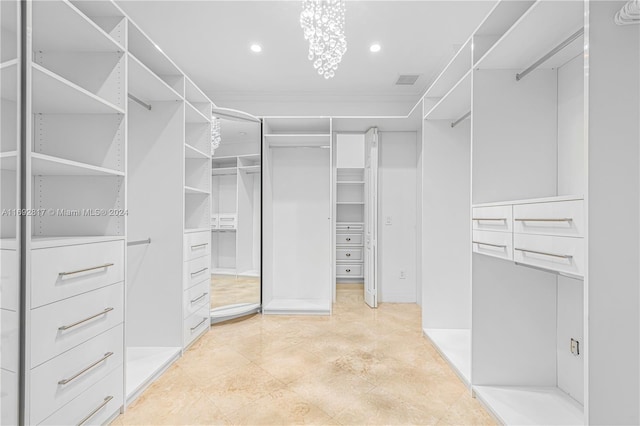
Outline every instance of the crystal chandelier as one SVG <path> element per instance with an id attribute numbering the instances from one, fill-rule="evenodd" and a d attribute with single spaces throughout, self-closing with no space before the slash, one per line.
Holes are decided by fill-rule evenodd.
<path id="1" fill-rule="evenodd" d="M 221 141 L 220 119 L 214 117 L 212 120 L 211 131 L 211 148 L 212 156 L 215 151 L 220 145 Z"/>
<path id="2" fill-rule="evenodd" d="M 303 0 L 303 10 L 300 15 L 300 23 L 304 33 L 304 38 L 309 41 L 309 50 L 308 57 L 319 75 L 323 75 L 326 79 L 332 78 L 347 49 L 347 44 L 344 31 L 345 25 L 345 15 L 346 5 L 345 0 Z"/>

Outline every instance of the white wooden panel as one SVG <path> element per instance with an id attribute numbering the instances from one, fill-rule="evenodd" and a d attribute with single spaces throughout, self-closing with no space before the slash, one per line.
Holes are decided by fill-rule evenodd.
<path id="1" fill-rule="evenodd" d="M 211 261 L 209 255 L 189 261 L 184 264 L 183 283 L 183 289 L 187 289 L 201 282 L 210 278 L 210 267 Z"/>
<path id="2" fill-rule="evenodd" d="M 586 223 L 584 211 L 584 203 L 581 199 L 580 200 L 566 201 L 541 203 L 523 204 L 518 204 L 513 206 L 514 224 L 514 232 L 519 233 L 581 237 L 585 235 L 586 229 Z"/>
<path id="3" fill-rule="evenodd" d="M 364 134 L 336 134 L 336 168 L 364 168 Z"/>
<path id="4" fill-rule="evenodd" d="M 514 261 L 520 263 L 569 274 L 580 277 L 584 276 L 586 263 L 585 256 L 584 238 L 563 237 L 542 235 L 516 234 L 514 236 Z"/>
<path id="5" fill-rule="evenodd" d="M 362 223 L 337 223 L 336 226 L 336 231 L 339 233 L 349 233 L 354 231 L 358 231 L 362 232 L 364 228 Z"/>
<path id="6" fill-rule="evenodd" d="M 183 346 L 187 347 L 196 339 L 210 328 L 210 309 L 208 305 L 206 305 L 185 320 L 183 324 Z"/>
<path id="7" fill-rule="evenodd" d="M 0 385 L 3 391 L 0 395 L 0 420 L 3 425 L 18 425 L 18 412 L 19 408 L 18 389 L 19 389 L 18 374 L 4 369 L 0 369 Z"/>
<path id="8" fill-rule="evenodd" d="M 336 248 L 336 261 L 359 261 L 363 260 L 363 249 L 354 247 L 352 248 Z"/>
<path id="9" fill-rule="evenodd" d="M 2 249 L 0 252 L 0 260 L 2 267 L 0 279 L 1 308 L 14 311 L 18 311 L 19 285 L 19 270 L 18 255 L 15 250 L 10 250 Z"/>
<path id="10" fill-rule="evenodd" d="M 472 230 L 472 249 L 474 253 L 486 255 L 508 260 L 513 260 L 513 238 L 511 233 L 491 231 Z"/>
<path id="11" fill-rule="evenodd" d="M 562 276 L 558 276 L 558 312 L 557 351 L 558 373 L 558 387 L 581 404 L 585 402 L 584 372 L 585 350 L 584 329 L 584 285 L 583 281 Z M 571 338 L 579 341 L 580 351 L 579 355 L 572 354 L 570 348 Z"/>
<path id="12" fill-rule="evenodd" d="M 204 281 L 184 291 L 184 305 L 183 314 L 185 319 L 194 314 L 201 308 L 210 304 L 209 292 L 210 282 L 209 276 L 207 276 Z"/>
<path id="13" fill-rule="evenodd" d="M 341 233 L 336 235 L 336 245 L 363 245 L 363 233 Z"/>
<path id="14" fill-rule="evenodd" d="M 206 231 L 204 232 L 200 232 L 188 233 L 184 235 L 183 256 L 185 261 L 189 261 L 201 257 L 209 255 L 211 251 L 210 231 Z"/>
<path id="15" fill-rule="evenodd" d="M 512 220 L 513 216 L 513 210 L 511 205 L 504 205 L 506 206 L 474 207 L 472 210 L 472 217 L 473 229 L 482 230 L 495 231 L 512 232 L 513 228 L 513 224 Z"/>
<path id="16" fill-rule="evenodd" d="M 363 278 L 363 264 L 336 264 L 336 276 L 340 278 L 348 278 L 352 277 L 357 278 Z"/>
<path id="17" fill-rule="evenodd" d="M 18 312 L 2 309 L 0 312 L 0 321 L 2 321 L 2 327 L 0 331 L 1 353 L 1 368 L 8 371 L 14 372 L 18 372 L 19 366 L 20 346 L 19 342 L 20 334 L 20 317 Z M 5 393 L 5 388 L 3 387 L 1 392 Z"/>

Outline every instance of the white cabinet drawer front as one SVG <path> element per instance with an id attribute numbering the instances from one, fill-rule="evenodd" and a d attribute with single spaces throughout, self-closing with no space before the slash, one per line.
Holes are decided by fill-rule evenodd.
<path id="1" fill-rule="evenodd" d="M 122 324 L 84 343 L 37 367 L 31 371 L 30 397 L 31 405 L 31 423 L 36 424 L 41 422 L 55 411 L 83 393 L 93 385 L 105 377 L 111 372 L 123 365 L 123 333 Z"/>
<path id="2" fill-rule="evenodd" d="M 220 214 L 218 218 L 218 228 L 221 229 L 236 229 L 237 227 L 237 215 L 231 214 Z"/>
<path id="3" fill-rule="evenodd" d="M 204 306 L 209 306 L 210 304 L 209 292 L 210 284 L 210 280 L 206 280 L 184 291 L 184 319 L 195 313 Z"/>
<path id="4" fill-rule="evenodd" d="M 19 313 L 16 311 L 3 310 L 0 313 L 0 318 L 2 326 L 1 331 L 0 350 L 1 352 L 0 356 L 1 368 L 13 372 L 17 372 L 19 363 L 19 337 L 20 331 L 19 326 L 20 322 Z M 4 391 L 4 386 L 2 388 Z"/>
<path id="5" fill-rule="evenodd" d="M 0 250 L 0 262 L 2 266 L 0 270 L 0 290 L 1 294 L 0 301 L 2 309 L 7 309 L 17 311 L 18 307 L 19 283 L 19 279 L 18 272 L 19 268 L 17 252 L 14 250 L 6 250 Z"/>
<path id="6" fill-rule="evenodd" d="M 41 425 L 76 425 L 80 424 L 87 425 L 102 425 L 111 417 L 118 412 L 124 401 L 123 394 L 123 368 L 119 367 L 112 372 L 108 374 L 108 376 L 97 383 L 43 421 Z"/>
<path id="7" fill-rule="evenodd" d="M 342 233 L 336 235 L 336 245 L 363 245 L 363 233 Z"/>
<path id="8" fill-rule="evenodd" d="M 472 216 L 473 230 L 479 230 L 497 231 L 512 232 L 512 205 L 506 205 L 504 206 L 474 207 L 472 210 Z"/>
<path id="9" fill-rule="evenodd" d="M 359 223 L 340 223 L 336 225 L 336 229 L 337 233 L 362 232 L 364 228 L 363 224 Z"/>
<path id="10" fill-rule="evenodd" d="M 211 254 L 211 232 L 207 231 L 205 232 L 201 232 L 185 234 L 184 239 L 184 261 L 187 261 Z"/>
<path id="11" fill-rule="evenodd" d="M 514 234 L 514 259 L 516 262 L 546 269 L 561 272 L 580 277 L 584 275 L 585 260 L 584 251 L 584 238 L 578 238 L 520 234 Z"/>
<path id="12" fill-rule="evenodd" d="M 336 251 L 336 260 L 343 261 L 359 261 L 363 259 L 363 250 L 360 248 L 338 248 Z"/>
<path id="13" fill-rule="evenodd" d="M 363 264 L 340 264 L 336 266 L 336 275 L 339 277 L 363 277 Z"/>
<path id="14" fill-rule="evenodd" d="M 210 256 L 203 257 L 192 260 L 184 264 L 183 272 L 183 289 L 186 290 L 204 281 L 209 282 L 211 278 L 210 269 L 211 262 L 210 260 Z"/>
<path id="15" fill-rule="evenodd" d="M 583 206 L 583 200 L 570 201 L 554 202 L 514 205 L 514 232 L 519 233 L 581 237 L 584 236 L 585 224 Z"/>
<path id="16" fill-rule="evenodd" d="M 473 252 L 481 254 L 509 260 L 513 260 L 513 250 L 512 233 L 489 231 L 485 231 L 473 230 L 472 244 Z"/>
<path id="17" fill-rule="evenodd" d="M 218 215 L 212 215 L 211 218 L 211 228 L 214 229 L 218 229 L 219 224 L 218 223 Z"/>
<path id="18" fill-rule="evenodd" d="M 31 250 L 31 288 L 32 308 L 63 299 L 119 282 L 124 280 L 124 241 L 112 241 L 110 242 L 39 249 Z"/>
<path id="19" fill-rule="evenodd" d="M 0 370 L 0 378 L 2 390 L 0 393 L 0 424 L 5 425 L 18 425 L 18 408 L 19 404 L 18 399 L 18 374 L 2 369 L 4 370 Z"/>
<path id="20" fill-rule="evenodd" d="M 205 331 L 209 329 L 210 325 L 210 309 L 208 305 L 201 308 L 194 314 L 184 320 L 184 329 L 183 331 L 184 347 L 186 347 Z"/>
<path id="21" fill-rule="evenodd" d="M 123 283 L 119 283 L 52 304 L 32 310 L 31 317 L 32 328 L 31 339 L 31 369 L 36 366 L 82 343 L 123 322 Z"/>

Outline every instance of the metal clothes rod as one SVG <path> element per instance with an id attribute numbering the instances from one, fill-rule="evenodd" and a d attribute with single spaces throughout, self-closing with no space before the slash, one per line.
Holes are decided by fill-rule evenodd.
<path id="1" fill-rule="evenodd" d="M 471 111 L 468 112 L 461 117 L 455 121 L 451 123 L 451 128 L 453 128 L 457 126 L 458 124 L 471 116 Z"/>
<path id="2" fill-rule="evenodd" d="M 148 110 L 150 110 L 152 109 L 151 105 L 148 104 L 144 102 L 135 96 L 131 94 L 128 94 L 128 98 L 132 100 L 142 106 Z"/>
<path id="3" fill-rule="evenodd" d="M 150 237 L 148 238 L 143 240 L 139 240 L 133 241 L 127 243 L 127 246 L 131 246 L 147 244 L 151 244 L 151 239 Z"/>
<path id="4" fill-rule="evenodd" d="M 520 73 L 516 74 L 516 80 L 519 81 L 532 71 L 552 57 L 570 44 L 575 40 L 584 34 L 584 27 L 573 34 L 568 38 L 553 49 L 530 66 Z"/>

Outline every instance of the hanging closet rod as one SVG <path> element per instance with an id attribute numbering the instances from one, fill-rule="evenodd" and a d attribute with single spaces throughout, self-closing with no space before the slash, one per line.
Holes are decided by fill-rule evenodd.
<path id="1" fill-rule="evenodd" d="M 150 110 L 152 109 L 151 105 L 148 104 L 144 102 L 138 98 L 131 94 L 128 94 L 128 98 L 132 100 L 142 106 L 148 110 Z"/>
<path id="2" fill-rule="evenodd" d="M 534 70 L 543 63 L 573 42 L 575 40 L 584 34 L 584 27 L 576 32 L 545 55 L 536 61 L 536 62 L 520 73 L 516 74 L 516 80 L 519 81 L 532 71 Z"/>
<path id="3" fill-rule="evenodd" d="M 471 111 L 468 112 L 461 117 L 455 121 L 451 123 L 451 128 L 453 128 L 457 126 L 458 124 L 466 119 L 471 116 Z"/>
<path id="4" fill-rule="evenodd" d="M 127 243 L 127 246 L 141 245 L 146 244 L 151 244 L 151 239 L 150 237 L 148 238 L 143 240 L 139 240 L 133 241 Z"/>

